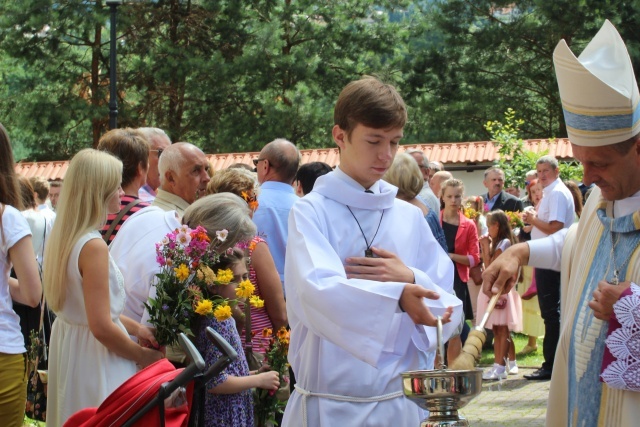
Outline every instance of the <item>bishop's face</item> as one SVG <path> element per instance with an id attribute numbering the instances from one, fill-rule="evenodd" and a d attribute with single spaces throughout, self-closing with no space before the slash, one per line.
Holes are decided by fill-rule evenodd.
<path id="1" fill-rule="evenodd" d="M 358 123 L 349 135 L 337 125 L 333 129 L 332 133 L 336 143 L 340 148 L 340 169 L 364 187 L 368 188 L 381 178 L 389 168 L 398 149 L 399 142 L 403 135 L 403 128 L 379 129 L 367 127 Z"/>
<path id="2" fill-rule="evenodd" d="M 584 171 L 583 181 L 585 185 L 595 184 L 600 188 L 603 198 L 609 201 L 621 200 L 631 196 L 640 190 L 640 138 L 626 154 L 621 154 L 610 146 L 594 147 L 579 146 L 572 144 L 573 156 L 582 163 Z"/>

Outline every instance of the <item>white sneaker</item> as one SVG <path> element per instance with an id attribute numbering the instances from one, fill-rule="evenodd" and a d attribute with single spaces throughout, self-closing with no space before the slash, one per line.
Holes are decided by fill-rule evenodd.
<path id="1" fill-rule="evenodd" d="M 517 375 L 519 371 L 516 361 L 515 360 L 513 361 L 508 361 L 508 375 Z"/>
<path id="2" fill-rule="evenodd" d="M 483 380 L 489 381 L 493 381 L 507 378 L 507 373 L 504 366 L 499 365 L 494 363 L 494 366 L 490 368 L 483 373 Z"/>

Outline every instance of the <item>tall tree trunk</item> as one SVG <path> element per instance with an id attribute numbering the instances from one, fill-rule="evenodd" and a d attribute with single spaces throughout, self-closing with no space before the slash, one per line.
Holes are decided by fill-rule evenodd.
<path id="1" fill-rule="evenodd" d="M 90 81 L 91 93 L 90 102 L 92 107 L 100 106 L 102 100 L 100 97 L 101 94 L 99 81 L 100 75 L 100 57 L 101 39 L 102 25 L 96 23 L 94 27 L 94 40 L 92 48 L 91 71 L 91 83 Z M 92 135 L 93 147 L 96 149 L 100 138 L 102 120 L 98 117 L 94 117 L 92 120 Z"/>

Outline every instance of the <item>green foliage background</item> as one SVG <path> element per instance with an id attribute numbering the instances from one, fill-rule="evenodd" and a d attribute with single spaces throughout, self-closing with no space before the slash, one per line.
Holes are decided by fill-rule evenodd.
<path id="1" fill-rule="evenodd" d="M 156 126 L 166 129 L 173 141 L 191 141 L 211 153 L 257 150 L 276 137 L 286 137 L 302 148 L 333 146 L 330 136 L 333 103 L 344 84 L 364 74 L 374 74 L 396 85 L 409 106 L 410 122 L 405 130 L 405 143 L 487 140 L 491 136 L 484 125 L 512 107 L 523 120 L 521 138 L 566 137 L 552 64 L 552 50 L 563 37 L 578 54 L 607 18 L 617 26 L 637 66 L 639 45 L 638 27 L 640 1 L 604 0 L 510 1 L 462 0 L 127 0 L 118 9 L 118 126 Z M 0 0 L 0 121 L 9 129 L 17 159 L 40 160 L 67 159 L 81 148 L 94 145 L 108 127 L 109 57 L 109 9 L 103 0 Z"/>

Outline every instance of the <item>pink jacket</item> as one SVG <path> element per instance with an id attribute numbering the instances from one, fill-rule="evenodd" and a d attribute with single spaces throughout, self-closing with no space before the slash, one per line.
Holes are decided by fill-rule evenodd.
<path id="1" fill-rule="evenodd" d="M 455 251 L 455 254 L 467 256 L 470 262 L 470 266 L 464 265 L 456 262 L 455 265 L 461 280 L 466 283 L 469 279 L 469 268 L 477 265 L 480 261 L 479 245 L 476 224 L 471 220 L 465 217 L 461 211 L 459 214 L 459 226 L 456 234 L 454 247 Z M 442 226 L 442 219 L 443 213 L 441 210 L 440 215 L 440 222 Z"/>

